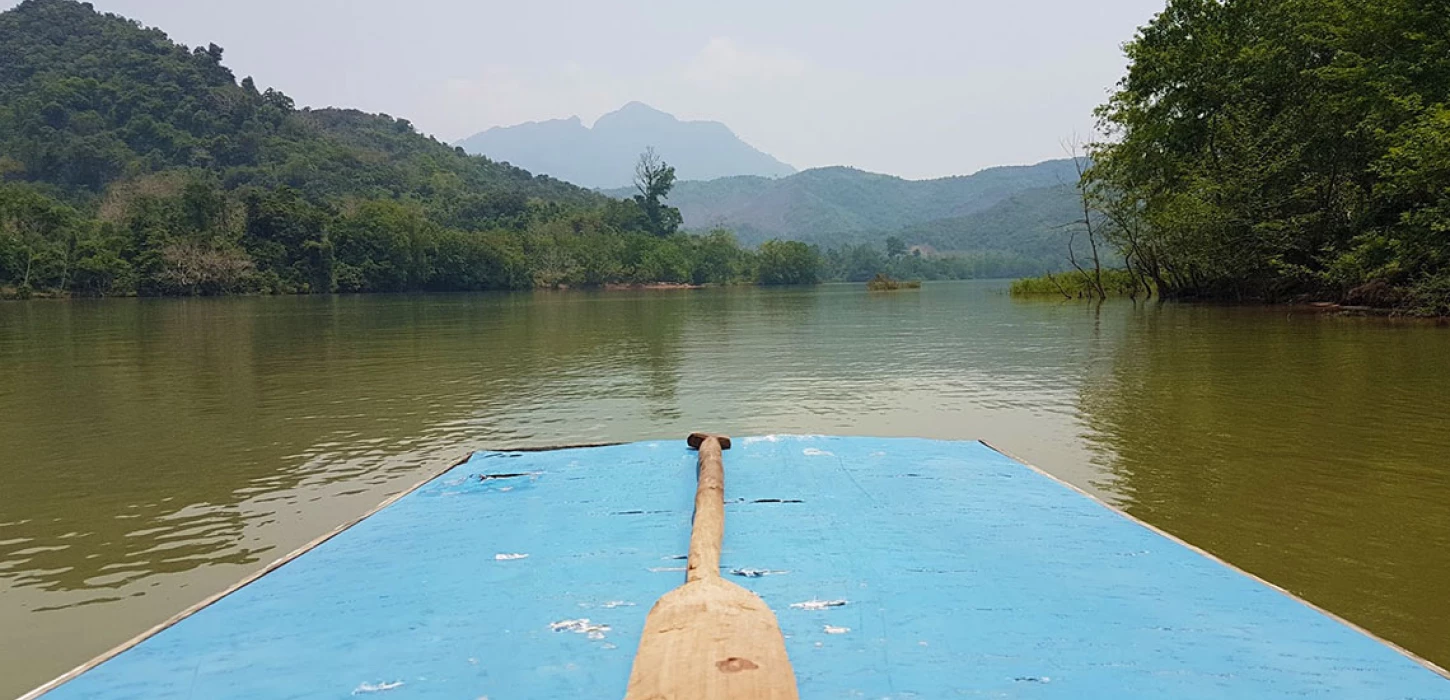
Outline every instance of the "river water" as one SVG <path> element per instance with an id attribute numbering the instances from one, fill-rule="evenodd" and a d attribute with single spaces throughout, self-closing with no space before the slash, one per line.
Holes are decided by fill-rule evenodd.
<path id="1" fill-rule="evenodd" d="M 929 283 L 920 291 L 872 294 L 857 286 L 638 292 L 34 302 L 0 304 L 0 696 L 19 694 L 151 626 L 476 449 L 671 438 L 699 428 L 735 434 L 808 433 L 983 439 L 1442 665 L 1450 657 L 1450 329 L 1422 323 L 1329 317 L 1274 308 L 1072 303 L 1011 299 L 1000 282 Z"/>

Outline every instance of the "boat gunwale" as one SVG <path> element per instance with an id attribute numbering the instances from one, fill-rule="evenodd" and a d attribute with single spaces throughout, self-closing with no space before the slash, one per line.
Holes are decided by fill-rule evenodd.
<path id="1" fill-rule="evenodd" d="M 35 700 L 131 649 L 232 594 L 272 573 L 420 489 L 450 471 L 469 462 L 475 455 L 483 453 L 535 453 L 565 450 L 617 446 L 623 442 L 607 442 L 553 446 L 531 446 L 493 449 L 489 448 L 474 450 L 443 468 L 431 472 L 422 480 L 389 497 L 360 515 L 350 519 L 302 545 L 222 590 L 209 596 L 84 663 L 18 697 L 17 700 Z"/>
<path id="2" fill-rule="evenodd" d="M 220 591 L 188 607 L 162 622 L 21 696 L 16 700 L 36 700 L 49 692 L 131 649 L 191 616 L 286 565 L 383 510 L 482 453 L 531 453 L 618 446 L 627 442 L 604 442 L 555 446 L 532 446 L 474 450 L 407 488 L 389 497 L 362 514 L 343 523 Z M 1208 551 L 1137 517 L 1090 492 L 1047 471 L 984 439 L 971 440 L 940 440 L 945 442 L 976 443 L 1084 497 L 1113 513 L 1205 558 L 1271 589 L 1390 649 L 1449 681 L 1450 671 L 1371 631 L 1291 592 L 1287 589 L 1239 567 Z"/>
<path id="3" fill-rule="evenodd" d="M 1400 645 L 1384 638 L 1345 618 L 1299 596 L 1285 588 L 1249 571 L 1245 570 L 1206 550 L 1137 517 L 1078 486 L 1058 477 L 1003 449 L 983 439 L 978 439 L 978 443 L 1007 458 L 1089 499 L 1093 502 L 1117 515 L 1230 570 L 1244 576 L 1277 592 L 1293 601 L 1303 605 L 1320 614 L 1383 645 L 1449 681 L 1450 671 L 1420 656 Z"/>

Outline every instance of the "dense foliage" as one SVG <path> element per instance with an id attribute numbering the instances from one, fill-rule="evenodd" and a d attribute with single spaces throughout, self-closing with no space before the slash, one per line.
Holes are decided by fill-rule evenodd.
<path id="1" fill-rule="evenodd" d="M 681 235 L 678 211 L 663 203 L 674 183 L 673 169 L 655 159 L 639 197 L 622 202 L 453 148 L 418 133 L 407 120 L 346 110 L 297 110 L 286 94 L 258 89 L 250 77 L 237 83 L 216 45 L 191 50 L 170 41 L 163 33 L 70 0 L 28 0 L 0 16 L 0 293 L 163 294 L 286 293 L 348 291 L 460 290 L 647 282 L 716 283 L 756 280 L 755 253 L 741 249 L 728 234 Z M 816 276 L 813 268 L 785 276 L 808 281 Z"/>
<path id="2" fill-rule="evenodd" d="M 193 50 L 173 43 L 161 32 L 69 0 L 29 0 L 0 15 L 0 145 L 6 178 L 52 184 L 62 196 L 80 201 L 101 196 L 112 183 L 172 168 L 197 168 L 215 172 L 226 187 L 290 185 L 310 197 L 418 197 L 451 226 L 519 214 L 530 197 L 579 204 L 597 199 L 580 188 L 481 158 L 467 158 L 448 146 L 417 134 L 407 121 L 343 110 L 296 111 L 289 97 L 274 90 L 259 91 L 250 77 L 238 83 L 222 63 L 223 49 L 214 45 Z"/>
<path id="3" fill-rule="evenodd" d="M 1274 299 L 1325 296 L 1441 314 L 1450 313 L 1450 3 L 1440 0 L 1174 0 L 1126 46 L 1131 68 L 1099 115 L 1110 139 L 1095 147 L 1086 183 L 1106 223 L 1104 233 L 1119 247 L 1135 273 L 1150 279 L 1165 296 Z"/>
<path id="4" fill-rule="evenodd" d="M 760 245 L 758 260 L 758 278 L 763 285 L 786 285 L 813 284 L 819 281 L 820 270 L 819 253 L 813 248 L 804 243 L 796 241 L 768 241 Z"/>

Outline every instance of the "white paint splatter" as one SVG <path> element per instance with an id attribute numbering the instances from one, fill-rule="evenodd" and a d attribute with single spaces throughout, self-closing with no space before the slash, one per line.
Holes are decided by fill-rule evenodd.
<path id="1" fill-rule="evenodd" d="M 788 570 L 776 570 L 745 568 L 738 568 L 730 570 L 732 575 L 751 578 L 757 578 L 770 575 L 777 575 L 790 573 Z"/>
<path id="2" fill-rule="evenodd" d="M 507 561 L 524 559 L 529 557 L 529 554 L 519 553 L 502 553 L 494 555 L 495 561 Z"/>
<path id="3" fill-rule="evenodd" d="M 829 625 L 825 625 L 823 629 L 825 633 L 836 635 L 848 633 L 851 629 L 848 627 L 838 627 Z"/>
<path id="4" fill-rule="evenodd" d="M 815 448 L 807 448 L 803 450 L 803 454 L 807 456 L 834 456 L 833 453 Z"/>
<path id="5" fill-rule="evenodd" d="M 394 682 L 384 682 L 376 684 L 365 682 L 361 683 L 357 688 L 352 691 L 352 695 L 390 691 L 405 685 L 403 681 L 396 681 Z"/>
<path id="6" fill-rule="evenodd" d="M 596 605 L 588 602 L 582 602 L 578 603 L 578 607 L 586 609 L 597 607 L 607 609 L 611 609 L 621 607 L 632 607 L 636 605 L 635 603 L 626 601 L 610 601 Z"/>
<path id="7" fill-rule="evenodd" d="M 604 639 L 604 633 L 611 630 L 610 626 L 592 623 L 586 618 L 557 621 L 551 624 L 550 628 L 554 631 L 567 631 L 586 635 L 589 639 L 600 640 Z"/>
<path id="8" fill-rule="evenodd" d="M 810 441 L 822 438 L 822 435 L 777 435 L 771 435 L 747 437 L 741 439 L 742 444 L 750 444 L 760 442 L 766 442 L 775 443 L 787 440 L 800 441 Z"/>
<path id="9" fill-rule="evenodd" d="M 652 567 L 648 569 L 651 572 L 683 572 L 688 569 L 685 567 Z"/>
<path id="10" fill-rule="evenodd" d="M 836 607 L 841 607 L 847 605 L 848 601 L 843 599 L 831 600 L 822 600 L 814 599 L 812 600 L 791 604 L 790 607 L 796 609 L 815 611 Z"/>

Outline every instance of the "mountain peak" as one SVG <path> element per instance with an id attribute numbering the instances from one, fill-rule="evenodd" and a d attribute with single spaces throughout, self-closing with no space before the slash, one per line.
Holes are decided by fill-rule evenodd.
<path id="1" fill-rule="evenodd" d="M 592 127 L 597 130 L 623 127 L 630 128 L 671 128 L 684 122 L 680 120 L 673 115 L 637 101 L 633 101 L 614 111 L 605 114 L 598 118 Z"/>
<path id="2" fill-rule="evenodd" d="M 675 167 L 680 180 L 706 180 L 739 175 L 781 177 L 795 173 L 795 169 L 744 142 L 722 123 L 711 121 L 684 121 L 644 103 L 633 100 L 614 111 L 603 115 L 588 129 L 577 118 L 533 122 L 505 127 L 495 127 L 457 143 L 465 150 L 588 187 L 607 188 L 626 186 L 632 182 L 635 161 L 646 148 L 653 148 L 668 163 Z"/>
<path id="3" fill-rule="evenodd" d="M 674 116 L 640 101 L 630 101 L 610 114 L 644 114 L 659 115 L 675 119 Z"/>

